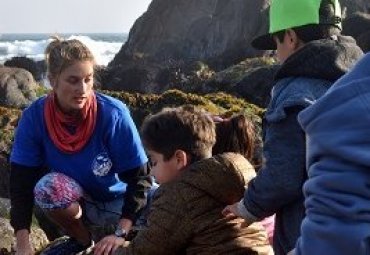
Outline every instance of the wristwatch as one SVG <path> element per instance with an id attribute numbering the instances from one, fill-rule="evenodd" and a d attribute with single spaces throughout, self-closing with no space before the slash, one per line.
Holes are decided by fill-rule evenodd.
<path id="1" fill-rule="evenodd" d="M 124 238 L 128 235 L 127 234 L 126 230 L 120 227 L 117 227 L 117 228 L 114 233 L 115 236 Z"/>

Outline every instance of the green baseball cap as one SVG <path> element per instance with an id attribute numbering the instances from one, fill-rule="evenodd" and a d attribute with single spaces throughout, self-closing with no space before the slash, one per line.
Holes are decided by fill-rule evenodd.
<path id="1" fill-rule="evenodd" d="M 272 50 L 276 49 L 276 44 L 271 34 L 288 29 L 311 24 L 319 24 L 334 25 L 341 29 L 341 8 L 338 0 L 329 0 L 328 4 L 333 6 L 334 11 L 320 11 L 321 5 L 322 0 L 272 0 L 269 12 L 269 33 L 255 38 L 251 43 L 254 48 L 262 50 Z"/>

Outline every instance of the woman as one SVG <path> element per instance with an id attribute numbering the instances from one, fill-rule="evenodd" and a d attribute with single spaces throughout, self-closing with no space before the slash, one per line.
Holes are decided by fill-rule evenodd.
<path id="1" fill-rule="evenodd" d="M 89 49 L 78 40 L 62 40 L 55 38 L 48 46 L 45 53 L 49 79 L 53 90 L 48 96 L 40 98 L 24 111 L 18 126 L 11 156 L 11 223 L 15 231 L 17 243 L 17 254 L 34 254 L 29 241 L 29 231 L 34 200 L 39 207 L 72 238 L 54 248 L 60 254 L 74 254 L 92 246 L 93 242 L 89 229 L 96 226 L 108 227 L 114 224 L 116 228 L 115 234 L 104 237 L 98 244 L 107 254 L 124 242 L 124 238 L 131 228 L 139 210 L 146 204 L 146 193 L 151 184 L 147 169 L 147 158 L 143 149 L 138 133 L 127 108 L 122 102 L 102 94 L 93 91 L 95 59 Z M 47 169 L 48 173 L 43 176 L 43 169 Z M 56 252 L 51 249 L 50 254 Z"/>

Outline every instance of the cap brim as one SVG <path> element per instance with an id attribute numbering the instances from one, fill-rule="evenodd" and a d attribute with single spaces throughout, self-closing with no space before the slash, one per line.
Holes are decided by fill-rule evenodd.
<path id="1" fill-rule="evenodd" d="M 264 34 L 266 35 L 259 36 L 253 39 L 251 43 L 252 47 L 253 47 L 260 50 L 276 50 L 277 47 L 275 42 L 271 34 Z"/>

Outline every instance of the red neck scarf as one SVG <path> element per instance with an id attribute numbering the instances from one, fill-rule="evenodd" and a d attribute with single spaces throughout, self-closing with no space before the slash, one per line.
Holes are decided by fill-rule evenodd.
<path id="1" fill-rule="evenodd" d="M 97 103 L 94 91 L 89 97 L 79 115 L 77 116 L 71 116 L 63 113 L 58 107 L 54 93 L 49 94 L 46 99 L 44 110 L 44 115 L 49 136 L 57 148 L 66 153 L 72 153 L 80 151 L 86 144 L 89 140 L 94 130 L 97 116 Z M 75 132 L 72 134 L 67 128 L 75 128 Z"/>

